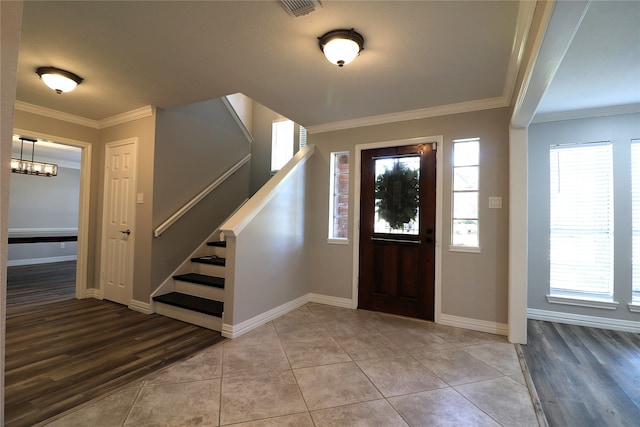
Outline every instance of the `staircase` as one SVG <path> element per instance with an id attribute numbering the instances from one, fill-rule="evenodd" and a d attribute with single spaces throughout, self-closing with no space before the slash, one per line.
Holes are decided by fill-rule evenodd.
<path id="1" fill-rule="evenodd" d="M 214 241 L 206 243 L 208 255 L 191 258 L 191 272 L 173 276 L 174 288 L 172 292 L 154 296 L 155 308 L 156 313 L 179 320 L 217 331 L 222 331 L 222 317 L 224 309 L 224 288 L 226 245 L 226 241 Z"/>

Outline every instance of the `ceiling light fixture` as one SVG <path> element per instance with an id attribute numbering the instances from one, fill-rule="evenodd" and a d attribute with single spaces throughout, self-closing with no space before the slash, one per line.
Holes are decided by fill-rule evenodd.
<path id="1" fill-rule="evenodd" d="M 357 32 L 353 29 L 339 29 L 330 31 L 318 38 L 320 48 L 330 62 L 341 67 L 349 63 L 355 59 L 364 48 L 364 39 L 362 35 Z"/>
<path id="2" fill-rule="evenodd" d="M 11 158 L 11 172 L 15 173 L 48 177 L 57 176 L 58 170 L 58 165 L 34 161 L 34 151 L 37 140 L 28 138 L 20 137 L 21 143 L 20 159 Z M 24 140 L 32 143 L 31 161 L 27 160 L 23 160 L 23 152 Z"/>
<path id="3" fill-rule="evenodd" d="M 36 72 L 45 84 L 59 94 L 63 92 L 69 92 L 75 89 L 83 80 L 82 78 L 71 72 L 53 67 L 38 67 Z"/>

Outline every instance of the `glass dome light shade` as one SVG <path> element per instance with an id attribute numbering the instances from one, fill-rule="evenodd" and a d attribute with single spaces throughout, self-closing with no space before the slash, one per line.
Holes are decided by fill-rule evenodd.
<path id="1" fill-rule="evenodd" d="M 364 40 L 360 34 L 352 30 L 333 30 L 318 38 L 320 46 L 328 61 L 341 67 L 353 61 L 358 55 L 363 48 Z"/>
<path id="2" fill-rule="evenodd" d="M 36 72 L 45 84 L 59 94 L 63 92 L 68 92 L 73 90 L 81 83 L 83 79 L 76 75 L 68 71 L 51 67 L 41 67 L 36 70 Z"/>

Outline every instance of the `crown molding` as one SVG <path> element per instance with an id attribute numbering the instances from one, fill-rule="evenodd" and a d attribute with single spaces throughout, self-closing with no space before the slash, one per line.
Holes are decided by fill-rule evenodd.
<path id="1" fill-rule="evenodd" d="M 16 100 L 15 103 L 15 109 L 18 110 L 43 116 L 84 126 L 96 129 L 100 129 L 98 121 L 70 114 L 24 102 Z"/>
<path id="2" fill-rule="evenodd" d="M 349 129 L 368 126 L 435 117 L 490 109 L 506 107 L 510 104 L 504 96 L 499 97 L 490 98 L 447 105 L 414 110 L 367 117 L 324 124 L 306 127 L 308 133 L 310 134 Z"/>
<path id="3" fill-rule="evenodd" d="M 154 115 L 155 108 L 149 105 L 149 106 L 142 107 L 131 111 L 109 117 L 98 121 L 99 128 L 101 129 L 128 122 L 148 117 Z"/>
<path id="4" fill-rule="evenodd" d="M 79 116 L 39 106 L 16 100 L 14 109 L 18 110 L 80 125 L 96 129 L 101 129 L 139 119 L 151 116 L 154 114 L 155 107 L 147 106 L 99 120 L 94 120 Z"/>
<path id="5" fill-rule="evenodd" d="M 518 9 L 518 13 L 514 41 L 510 58 L 509 60 L 503 93 L 504 98 L 510 103 L 514 92 L 517 81 L 517 77 L 519 72 L 525 50 L 528 34 L 529 34 L 535 11 L 536 6 L 536 2 L 532 1 L 520 1 Z"/>
<path id="6" fill-rule="evenodd" d="M 640 103 L 603 107 L 567 111 L 543 113 L 539 113 L 534 116 L 532 123 L 539 123 L 578 119 L 591 118 L 627 114 L 640 113 Z"/>

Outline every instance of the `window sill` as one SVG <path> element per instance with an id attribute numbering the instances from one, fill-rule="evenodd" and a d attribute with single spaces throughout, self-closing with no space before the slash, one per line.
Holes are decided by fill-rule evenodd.
<path id="1" fill-rule="evenodd" d="M 457 246 L 451 245 L 449 247 L 449 251 L 452 252 L 473 253 L 481 253 L 481 248 L 479 247 L 458 246 Z"/>
<path id="2" fill-rule="evenodd" d="M 329 238 L 327 239 L 327 243 L 332 244 L 347 245 L 349 244 L 349 240 L 347 239 Z"/>
<path id="3" fill-rule="evenodd" d="M 635 302 L 628 303 L 628 308 L 630 312 L 639 313 L 640 313 L 640 301 L 633 301 Z"/>
<path id="4" fill-rule="evenodd" d="M 612 300 L 579 298 L 573 297 L 553 295 L 547 295 L 546 298 L 549 303 L 558 304 L 586 307 L 610 310 L 616 310 L 619 304 L 618 302 Z"/>

